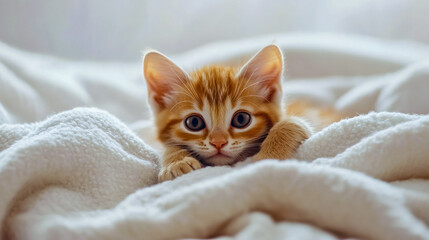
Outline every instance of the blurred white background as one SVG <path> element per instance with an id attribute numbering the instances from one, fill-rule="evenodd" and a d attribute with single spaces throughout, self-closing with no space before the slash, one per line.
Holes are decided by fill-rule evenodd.
<path id="1" fill-rule="evenodd" d="M 209 42 L 255 36 L 271 33 L 300 32 L 335 32 L 365 35 L 388 39 L 409 40 L 429 43 L 429 1 L 417 0 L 302 0 L 281 0 L 275 1 L 253 0 L 170 0 L 114 1 L 92 0 L 57 0 L 53 1 L 31 0 L 0 0 L 0 40 L 12 46 L 35 52 L 44 53 L 77 60 L 134 61 L 141 58 L 141 51 L 149 47 L 157 49 L 168 54 L 178 53 Z"/>

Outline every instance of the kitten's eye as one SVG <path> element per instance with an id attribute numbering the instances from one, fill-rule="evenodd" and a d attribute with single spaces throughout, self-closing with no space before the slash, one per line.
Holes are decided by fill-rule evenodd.
<path id="1" fill-rule="evenodd" d="M 231 125 L 236 128 L 243 128 L 247 126 L 250 122 L 251 118 L 250 114 L 249 114 L 245 112 L 239 112 L 235 114 L 231 122 Z"/>
<path id="2" fill-rule="evenodd" d="M 195 115 L 191 115 L 193 116 L 189 116 L 185 121 L 185 124 L 188 129 L 192 131 L 199 131 L 205 128 L 205 124 L 203 119 L 199 116 Z"/>

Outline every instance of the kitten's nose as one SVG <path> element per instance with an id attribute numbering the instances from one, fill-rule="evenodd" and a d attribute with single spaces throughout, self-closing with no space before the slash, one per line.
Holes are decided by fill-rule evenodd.
<path id="1" fill-rule="evenodd" d="M 216 139 L 218 140 L 210 141 L 210 144 L 215 147 L 219 150 L 220 149 L 228 143 L 228 141 L 221 139 Z"/>
<path id="2" fill-rule="evenodd" d="M 213 146 L 217 148 L 219 150 L 223 147 L 228 143 L 228 136 L 226 132 L 218 128 L 215 128 L 209 135 L 209 143 Z"/>

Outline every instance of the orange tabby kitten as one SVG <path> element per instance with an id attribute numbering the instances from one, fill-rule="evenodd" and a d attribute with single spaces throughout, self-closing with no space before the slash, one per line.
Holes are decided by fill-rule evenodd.
<path id="1" fill-rule="evenodd" d="M 205 67 L 189 74 L 184 71 L 165 56 L 155 51 L 151 51 L 146 54 L 144 60 L 144 75 L 147 83 L 149 102 L 155 115 L 155 120 L 159 138 L 166 148 L 162 160 L 161 170 L 159 176 L 160 181 L 170 180 L 206 165 L 230 165 L 243 160 L 251 156 L 255 161 L 269 158 L 283 160 L 291 157 L 300 144 L 312 134 L 313 130 L 309 125 L 299 117 L 287 115 L 282 106 L 282 91 L 281 84 L 283 68 L 283 57 L 280 49 L 274 45 L 269 45 L 260 51 L 240 69 L 231 67 L 214 65 Z M 292 105 L 292 111 L 298 110 L 297 115 L 306 115 L 296 105 Z"/>

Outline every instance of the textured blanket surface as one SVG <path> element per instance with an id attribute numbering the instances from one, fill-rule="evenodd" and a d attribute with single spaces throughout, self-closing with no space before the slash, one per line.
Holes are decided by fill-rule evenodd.
<path id="1" fill-rule="evenodd" d="M 429 239 L 429 82 L 429 48 L 421 45 L 386 42 L 372 39 L 318 35 L 314 36 L 277 36 L 277 42 L 285 51 L 288 79 L 284 85 L 286 99 L 304 99 L 325 106 L 333 106 L 343 113 L 354 117 L 340 121 L 317 133 L 303 143 L 291 161 L 266 160 L 251 164 L 244 162 L 232 167 L 207 167 L 163 184 L 157 184 L 159 149 L 145 98 L 146 89 L 141 76 L 141 66 L 134 63 L 78 63 L 27 53 L 0 44 L 0 239 L 166 239 L 199 238 L 234 239 Z M 173 58 L 187 69 L 209 63 L 239 64 L 267 42 L 270 37 L 209 45 Z"/>

